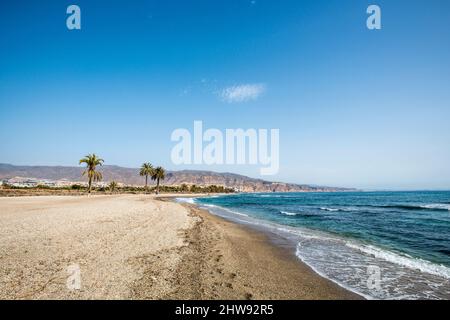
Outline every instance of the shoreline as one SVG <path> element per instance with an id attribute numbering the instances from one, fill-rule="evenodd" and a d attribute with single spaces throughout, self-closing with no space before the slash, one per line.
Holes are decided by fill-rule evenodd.
<path id="1" fill-rule="evenodd" d="M 280 235 L 264 228 L 260 226 L 249 223 L 242 223 L 228 217 L 218 215 L 206 208 L 201 208 L 199 203 L 181 203 L 188 207 L 192 206 L 199 210 L 220 220 L 222 220 L 239 227 L 249 232 L 260 234 L 264 237 L 267 245 L 274 247 L 283 252 L 283 258 L 293 259 L 297 263 L 303 268 L 317 276 L 348 292 L 358 297 L 355 299 L 360 299 L 364 300 L 372 298 L 353 290 L 350 288 L 334 280 L 327 277 L 319 272 L 312 266 L 301 260 L 296 253 L 297 248 L 295 243 Z"/>
<path id="2" fill-rule="evenodd" d="M 292 200 L 286 201 L 276 201 L 272 199 L 262 200 L 263 197 L 244 196 L 240 198 L 205 199 L 197 201 L 187 200 L 188 203 L 194 204 L 216 216 L 231 222 L 262 233 L 275 240 L 275 246 L 280 247 L 279 240 L 282 248 L 285 242 L 290 244 L 290 253 L 307 266 L 318 275 L 359 296 L 363 299 L 371 300 L 376 299 L 434 300 L 449 299 L 449 269 L 444 263 L 446 257 L 440 257 L 443 263 L 430 259 L 421 259 L 423 252 L 418 249 L 417 254 L 408 255 L 401 242 L 395 247 L 387 248 L 378 242 L 350 236 L 337 232 L 333 233 L 333 228 L 326 229 L 327 224 L 309 228 L 309 223 L 303 223 L 311 214 L 328 220 L 340 222 L 342 217 L 328 211 L 349 211 L 350 206 L 343 209 L 340 205 L 324 205 L 320 197 L 311 205 L 303 207 Z M 447 194 L 437 194 L 427 201 L 422 200 L 422 204 L 406 205 L 401 204 L 391 205 L 402 218 L 405 210 L 409 215 L 412 207 L 415 215 L 421 215 L 425 209 L 432 220 L 441 218 L 448 209 L 448 204 L 439 198 Z M 359 213 L 367 209 L 351 208 L 351 213 L 357 224 L 366 217 Z M 380 286 L 375 290 L 370 284 L 371 276 L 375 271 L 380 273 L 376 276 Z M 396 198 L 398 202 L 411 196 L 399 194 Z M 385 205 L 381 202 L 371 213 L 379 208 L 385 212 Z M 288 216 L 300 214 L 299 221 Z M 303 198 L 297 197 L 298 203 L 302 204 Z M 370 224 L 360 224 L 370 230 Z M 405 231 L 400 228 L 398 234 L 403 235 Z M 417 243 L 421 249 L 422 243 Z"/>
<path id="3" fill-rule="evenodd" d="M 183 203 L 182 205 L 190 210 L 190 214 L 200 219 L 194 227 L 186 232 L 187 241 L 192 245 L 191 251 L 197 251 L 208 268 L 199 271 L 199 275 L 206 273 L 212 274 L 210 281 L 205 276 L 203 280 L 206 285 L 213 285 L 214 291 L 210 294 L 200 295 L 197 299 L 236 299 L 279 300 L 283 299 L 290 300 L 329 300 L 333 299 L 342 300 L 364 299 L 363 297 L 349 290 L 318 274 L 296 256 L 289 246 L 285 245 L 278 239 L 273 238 L 261 231 L 224 219 L 194 205 Z M 178 270 L 182 273 L 187 270 Z"/>

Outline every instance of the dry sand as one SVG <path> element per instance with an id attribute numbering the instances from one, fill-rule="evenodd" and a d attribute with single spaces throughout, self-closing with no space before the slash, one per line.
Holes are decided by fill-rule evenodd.
<path id="1" fill-rule="evenodd" d="M 263 234 L 226 221 L 194 207 L 156 199 L 148 195 L 117 195 L 113 196 L 73 196 L 0 198 L 0 299 L 351 299 L 359 297 L 320 277 L 289 253 L 271 244 Z M 79 266 L 81 275 L 81 290 L 74 290 L 67 287 L 69 266 Z"/>

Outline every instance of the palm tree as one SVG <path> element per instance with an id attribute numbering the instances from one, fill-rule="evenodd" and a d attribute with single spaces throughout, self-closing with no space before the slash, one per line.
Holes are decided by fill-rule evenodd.
<path id="1" fill-rule="evenodd" d="M 164 180 L 165 176 L 165 172 L 164 168 L 163 168 L 159 166 L 155 169 L 154 170 L 151 177 L 153 179 L 151 180 L 156 180 L 157 182 L 156 190 L 156 194 L 159 194 L 159 188 L 160 180 Z"/>
<path id="2" fill-rule="evenodd" d="M 109 187 L 109 188 L 112 194 L 113 192 L 114 194 L 115 189 L 118 187 L 118 183 L 115 181 L 111 181 L 108 187 Z"/>
<path id="3" fill-rule="evenodd" d="M 79 161 L 79 164 L 86 164 L 86 170 L 82 173 L 83 176 L 87 174 L 89 180 L 88 181 L 88 193 L 91 193 L 92 181 L 101 181 L 103 175 L 99 172 L 95 170 L 97 165 L 102 166 L 104 162 L 104 160 L 100 158 L 96 157 L 98 156 L 94 154 L 89 154 Z"/>
<path id="4" fill-rule="evenodd" d="M 140 176 L 145 176 L 145 189 L 147 189 L 148 180 L 148 176 L 152 176 L 154 172 L 154 170 L 153 166 L 149 163 L 144 163 L 141 167 L 140 172 Z"/>

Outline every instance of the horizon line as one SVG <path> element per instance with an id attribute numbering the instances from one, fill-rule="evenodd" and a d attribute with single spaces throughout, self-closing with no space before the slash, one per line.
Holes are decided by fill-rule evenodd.
<path id="1" fill-rule="evenodd" d="M 344 189 L 354 189 L 354 191 L 349 192 L 427 192 L 446 191 L 450 192 L 450 188 L 413 188 L 409 189 L 397 188 L 368 188 L 348 187 L 344 187 L 325 185 L 310 183 L 287 182 L 281 181 L 273 181 L 260 178 L 257 178 L 238 173 L 227 171 L 220 171 L 200 169 L 182 169 L 180 170 L 166 170 L 169 172 L 180 172 L 184 171 L 201 172 L 208 172 L 222 174 L 229 174 L 241 176 L 247 178 L 258 180 L 267 181 L 273 183 L 280 183 L 298 185 L 303 185 L 313 187 L 335 188 Z M 0 162 L 0 165 L 6 165 L 18 167 L 65 167 L 82 168 L 81 166 L 73 165 L 44 165 L 40 164 L 36 165 L 32 164 L 20 165 L 9 163 L 4 162 Z M 139 167 L 124 166 L 113 164 L 101 165 L 104 167 L 117 167 L 127 169 L 139 169 Z"/>

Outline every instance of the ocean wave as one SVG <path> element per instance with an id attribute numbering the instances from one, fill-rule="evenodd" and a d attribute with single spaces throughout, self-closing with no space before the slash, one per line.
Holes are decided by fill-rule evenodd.
<path id="1" fill-rule="evenodd" d="M 240 212 L 235 211 L 219 206 L 211 204 L 202 204 L 202 206 L 206 207 L 219 209 L 236 215 L 248 217 L 248 215 Z"/>
<path id="2" fill-rule="evenodd" d="M 296 216 L 309 217 L 318 217 L 318 215 L 314 213 L 308 212 L 294 212 L 282 211 L 278 211 L 282 214 L 288 216 L 292 216 L 292 217 Z"/>
<path id="3" fill-rule="evenodd" d="M 439 265 L 422 259 L 416 258 L 406 255 L 402 255 L 383 249 L 374 246 L 368 245 L 357 244 L 353 242 L 346 242 L 346 245 L 351 248 L 372 256 L 378 259 L 381 259 L 392 263 L 398 265 L 412 269 L 420 270 L 422 272 L 428 273 L 434 275 L 450 279 L 450 268 L 443 265 Z"/>
<path id="4" fill-rule="evenodd" d="M 336 212 L 346 212 L 366 210 L 371 210 L 368 208 L 383 209 L 391 209 L 414 210 L 435 210 L 450 211 L 450 204 L 438 203 L 434 203 L 430 204 L 402 204 L 382 205 L 360 204 L 354 204 L 350 207 L 343 208 L 323 207 L 325 206 L 319 207 L 315 207 L 314 204 L 309 205 L 304 203 L 303 205 L 309 206 L 313 209 L 318 209 L 323 211 Z M 337 206 L 342 206 L 339 204 L 334 204 Z"/>
<path id="5" fill-rule="evenodd" d="M 322 207 L 318 208 L 316 207 L 312 207 L 310 208 L 304 208 L 303 207 L 302 212 L 282 211 L 280 209 L 279 213 L 283 215 L 292 216 L 298 216 L 300 215 L 304 217 L 317 217 L 320 215 L 317 213 L 313 211 L 315 210 L 320 210 L 330 212 L 342 212 L 353 211 L 355 210 L 343 209 L 339 209 Z"/>
<path id="6" fill-rule="evenodd" d="M 332 236 L 325 233 L 314 230 L 308 229 L 309 231 L 307 235 L 305 231 L 297 233 L 304 239 L 313 239 L 328 243 L 340 243 L 351 249 L 356 250 L 362 253 L 391 263 L 397 265 L 427 273 L 448 279 L 450 279 L 450 268 L 446 266 L 410 256 L 406 254 L 400 254 L 375 246 L 361 243 L 355 240 L 351 240 L 335 236 Z M 287 229 L 283 229 L 283 231 L 290 231 Z"/>
<path id="7" fill-rule="evenodd" d="M 291 216 L 295 216 L 301 214 L 299 213 L 290 212 L 284 211 L 280 211 L 280 213 L 286 215 Z"/>
<path id="8" fill-rule="evenodd" d="M 440 210 L 445 210 L 450 211 L 450 204 L 430 204 L 426 205 L 420 206 L 427 209 Z"/>
<path id="9" fill-rule="evenodd" d="M 319 209 L 324 211 L 328 211 L 333 212 L 343 211 L 343 210 L 335 208 L 320 207 Z"/>
<path id="10" fill-rule="evenodd" d="M 305 260 L 301 252 L 300 246 L 300 242 L 297 246 L 296 251 L 295 253 L 297 257 L 307 265 L 317 274 L 326 279 L 327 279 L 341 287 L 347 290 L 355 293 L 359 295 L 368 300 L 371 300 L 375 298 L 373 296 L 364 293 L 356 286 L 352 286 L 348 285 L 345 281 L 341 281 L 337 280 L 333 277 L 331 277 L 325 273 L 319 270 L 319 269 L 316 265 L 312 264 Z"/>
<path id="11" fill-rule="evenodd" d="M 296 196 L 288 195 L 275 194 L 271 195 L 265 194 L 259 195 L 259 194 L 254 197 L 259 198 L 296 198 Z"/>
<path id="12" fill-rule="evenodd" d="M 194 198 L 176 198 L 177 203 L 178 202 L 185 203 L 194 204 L 196 203 L 196 199 Z"/>
<path id="13" fill-rule="evenodd" d="M 439 210 L 450 211 L 450 204 L 442 204 L 439 203 L 435 204 L 403 204 L 381 205 L 372 205 L 368 204 L 354 205 L 355 207 L 364 208 L 364 207 L 369 208 L 391 209 L 413 210 Z"/>
<path id="14" fill-rule="evenodd" d="M 450 267 L 433 263 L 429 261 L 359 242 L 355 240 L 344 239 L 339 237 L 323 237 L 319 234 L 312 235 L 301 235 L 296 250 L 297 257 L 310 266 L 315 272 L 345 288 L 361 295 L 369 299 L 445 299 L 448 292 L 448 279 L 450 279 Z M 382 285 L 377 292 L 365 286 L 368 275 L 367 266 L 377 266 L 382 272 Z"/>

